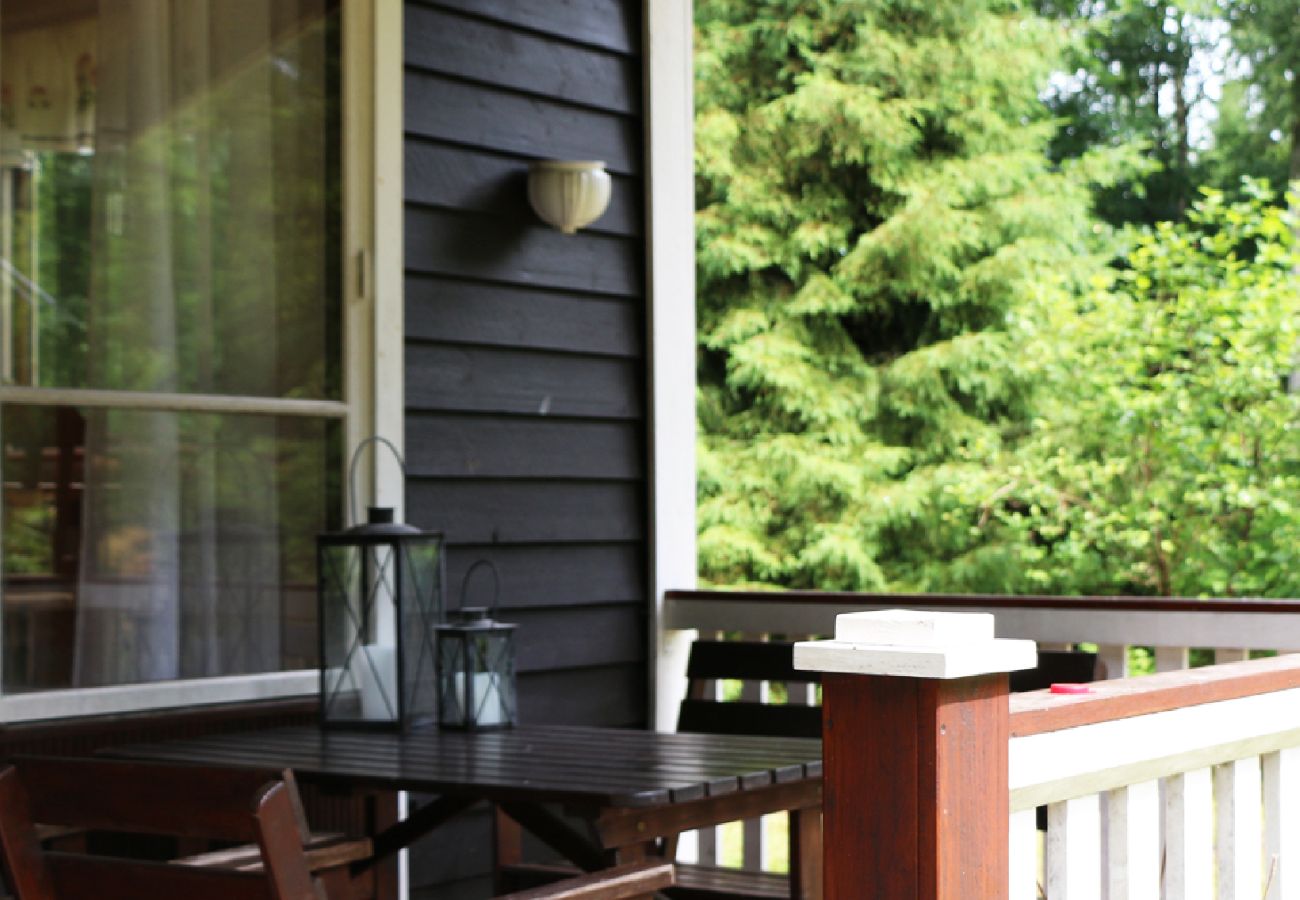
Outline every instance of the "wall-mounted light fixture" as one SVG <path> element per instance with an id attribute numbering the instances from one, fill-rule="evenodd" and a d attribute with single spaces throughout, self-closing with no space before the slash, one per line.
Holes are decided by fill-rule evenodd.
<path id="1" fill-rule="evenodd" d="M 611 180 L 603 161 L 563 161 L 550 160 L 533 162 L 530 168 L 528 183 L 529 200 L 534 210 L 542 220 L 566 234 L 571 234 L 597 220 L 607 209 L 611 193 Z"/>

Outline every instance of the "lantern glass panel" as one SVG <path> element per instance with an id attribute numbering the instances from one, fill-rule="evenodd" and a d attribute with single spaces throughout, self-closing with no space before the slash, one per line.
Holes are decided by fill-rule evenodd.
<path id="1" fill-rule="evenodd" d="M 491 728 L 512 726 L 516 721 L 516 684 L 513 641 L 514 626 L 488 622 L 487 627 L 449 626 L 440 629 L 439 638 L 441 696 L 440 721 L 443 726 L 455 728 Z"/>
<path id="2" fill-rule="evenodd" d="M 396 620 L 394 549 L 387 544 L 359 545 L 323 545 L 321 549 L 322 713 L 327 722 L 367 721 L 374 722 L 400 722 L 401 707 L 397 689 L 397 649 L 390 636 Z"/>
<path id="3" fill-rule="evenodd" d="M 401 569 L 397 588 L 400 592 L 400 625 L 398 635 L 402 648 L 402 672 L 405 715 L 408 722 L 432 721 L 436 711 L 436 656 L 434 640 L 435 630 L 441 619 L 442 547 L 440 541 L 405 541 L 400 546 Z"/>

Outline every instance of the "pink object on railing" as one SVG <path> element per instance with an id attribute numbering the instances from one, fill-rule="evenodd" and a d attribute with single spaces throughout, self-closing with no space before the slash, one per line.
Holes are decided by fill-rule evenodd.
<path id="1" fill-rule="evenodd" d="M 1052 694 L 1073 695 L 1091 694 L 1094 690 L 1089 685 L 1077 683 L 1054 683 L 1050 685 L 1050 691 Z"/>

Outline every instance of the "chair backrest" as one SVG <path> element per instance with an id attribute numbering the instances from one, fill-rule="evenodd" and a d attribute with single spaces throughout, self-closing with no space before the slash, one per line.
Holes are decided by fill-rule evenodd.
<path id="1" fill-rule="evenodd" d="M 767 704 L 750 700 L 724 701 L 708 696 L 708 686 L 715 681 L 736 680 L 744 682 L 776 682 L 785 684 L 787 689 L 819 682 L 819 673 L 796 670 L 793 665 L 793 643 L 776 641 L 764 642 L 740 641 L 695 641 L 692 646 L 687 669 L 690 690 L 679 711 L 678 730 L 683 732 L 810 737 L 821 737 L 821 711 L 819 706 L 795 703 Z"/>
<path id="2" fill-rule="evenodd" d="M 692 646 L 687 668 L 688 694 L 679 711 L 678 730 L 683 732 L 810 737 L 821 737 L 821 706 L 805 703 L 769 704 L 748 700 L 724 701 L 709 695 L 709 685 L 715 681 L 776 682 L 785 684 L 787 689 L 820 682 L 819 673 L 796 670 L 793 665 L 793 643 L 778 641 L 695 641 Z M 1059 682 L 1086 683 L 1105 676 L 1098 669 L 1097 654 L 1071 650 L 1040 650 L 1038 668 L 1010 673 L 1010 689 L 1015 692 L 1042 689 Z"/>
<path id="3" fill-rule="evenodd" d="M 178 897 L 195 900 L 326 900 L 311 876 L 303 849 L 306 832 L 295 786 L 289 774 L 95 759 L 21 758 L 0 770 L 0 853 L 16 900 L 68 900 L 91 897 L 101 900 L 128 900 L 145 897 Z M 37 837 L 36 824 L 132 834 L 163 835 L 258 844 L 265 864 L 261 872 L 238 871 L 44 850 Z"/>

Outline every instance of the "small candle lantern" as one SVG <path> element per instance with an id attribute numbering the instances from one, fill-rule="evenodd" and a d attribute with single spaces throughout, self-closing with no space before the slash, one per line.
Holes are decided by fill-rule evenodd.
<path id="1" fill-rule="evenodd" d="M 448 614 L 449 622 L 437 628 L 439 707 L 439 723 L 444 728 L 474 730 L 510 727 L 517 721 L 514 632 L 516 625 L 496 621 L 491 610 L 481 607 L 463 607 Z M 466 573 L 465 584 L 477 568 L 487 565 L 495 577 L 495 572 L 486 561 L 479 561 Z"/>
<path id="2" fill-rule="evenodd" d="M 403 729 L 435 720 L 436 701 L 434 630 L 441 618 L 443 604 L 444 558 L 442 537 L 394 520 L 392 508 L 370 508 L 367 521 L 340 532 L 318 536 L 318 592 L 320 639 L 320 716 L 322 725 Z"/>

